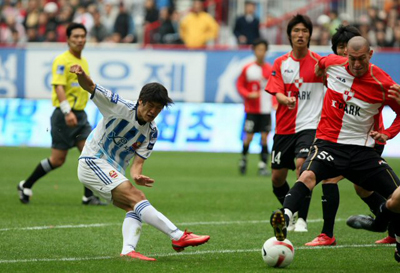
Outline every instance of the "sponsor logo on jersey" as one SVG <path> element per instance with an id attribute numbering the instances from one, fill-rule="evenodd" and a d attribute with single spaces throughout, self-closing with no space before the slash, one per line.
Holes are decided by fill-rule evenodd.
<path id="1" fill-rule="evenodd" d="M 271 74 L 272 76 L 276 76 L 276 71 L 272 71 Z"/>
<path id="2" fill-rule="evenodd" d="M 71 87 L 79 87 L 79 83 L 77 82 L 73 82 L 72 84 L 71 82 Z"/>
<path id="3" fill-rule="evenodd" d="M 301 78 L 295 79 L 294 82 L 295 86 L 300 89 L 301 85 L 302 87 L 303 81 L 304 83 L 302 76 Z"/>
<path id="4" fill-rule="evenodd" d="M 300 91 L 298 94 L 298 99 L 301 100 L 310 100 L 311 91 Z"/>
<path id="5" fill-rule="evenodd" d="M 334 100 L 332 100 L 332 107 L 333 107 L 340 110 L 343 109 L 346 114 L 356 116 L 361 116 L 360 113 L 361 107 L 354 105 L 349 105 L 345 103 L 341 103 Z"/>
<path id="6" fill-rule="evenodd" d="M 286 69 L 285 68 L 284 73 L 294 73 L 294 70 L 290 69 Z"/>
<path id="7" fill-rule="evenodd" d="M 346 79 L 344 78 L 340 78 L 342 77 L 337 76 L 336 79 L 343 83 L 346 83 Z"/>
<path id="8" fill-rule="evenodd" d="M 124 145 L 128 142 L 126 138 L 124 137 L 116 136 L 116 134 L 113 130 L 107 137 L 107 139 L 112 140 L 114 144 L 118 146 L 118 147 L 122 147 Z"/>
<path id="9" fill-rule="evenodd" d="M 311 99 L 310 95 L 311 97 L 311 91 L 289 91 L 287 92 L 288 96 L 289 97 L 293 96 L 293 97 L 297 96 L 299 100 L 309 100 Z"/>
<path id="10" fill-rule="evenodd" d="M 58 65 L 56 70 L 56 74 L 63 75 L 65 70 L 65 66 L 63 65 Z"/>
<path id="11" fill-rule="evenodd" d="M 343 97 L 345 101 L 349 101 L 350 100 L 354 97 L 355 93 L 353 90 L 345 90 L 343 94 Z"/>
<path id="12" fill-rule="evenodd" d="M 118 175 L 116 171 L 112 170 L 109 172 L 109 176 L 112 178 L 114 178 L 118 177 Z"/>

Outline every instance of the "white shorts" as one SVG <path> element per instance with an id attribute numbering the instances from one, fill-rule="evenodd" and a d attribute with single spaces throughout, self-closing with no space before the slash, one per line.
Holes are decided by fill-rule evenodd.
<path id="1" fill-rule="evenodd" d="M 78 172 L 78 177 L 81 183 L 83 183 L 86 187 L 90 189 L 101 197 L 109 201 L 112 201 L 112 196 L 111 191 L 119 185 L 124 182 L 130 180 L 123 175 L 123 174 L 119 172 L 105 160 L 93 157 L 79 157 Z"/>

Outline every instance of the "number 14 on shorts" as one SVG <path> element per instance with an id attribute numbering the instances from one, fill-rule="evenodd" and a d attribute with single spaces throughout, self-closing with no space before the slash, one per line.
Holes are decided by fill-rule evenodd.
<path id="1" fill-rule="evenodd" d="M 275 156 L 275 150 L 273 150 L 271 154 L 271 163 L 278 164 L 280 164 L 281 160 L 281 151 L 279 151 Z"/>

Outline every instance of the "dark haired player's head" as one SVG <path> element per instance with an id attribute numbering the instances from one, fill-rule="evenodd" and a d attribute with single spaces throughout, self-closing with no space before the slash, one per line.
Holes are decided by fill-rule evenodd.
<path id="1" fill-rule="evenodd" d="M 295 26 L 299 24 L 303 24 L 305 28 L 307 28 L 309 32 L 309 36 L 307 44 L 307 47 L 309 47 L 313 29 L 313 27 L 312 23 L 310 19 L 307 15 L 297 14 L 289 21 L 287 28 L 287 32 L 288 38 L 290 42 L 290 44 L 293 48 L 292 36 L 291 38 L 292 31 Z"/>
<path id="2" fill-rule="evenodd" d="M 140 100 L 144 106 L 147 102 L 157 103 L 160 104 L 165 107 L 166 106 L 168 106 L 173 103 L 172 99 L 168 97 L 168 92 L 166 88 L 162 85 L 158 83 L 154 82 L 153 83 L 149 83 L 143 86 L 143 87 L 140 92 L 139 97 L 139 102 Z"/>
<path id="3" fill-rule="evenodd" d="M 348 41 L 352 38 L 357 36 L 361 36 L 360 32 L 356 27 L 348 25 L 347 26 L 341 25 L 336 29 L 336 33 L 332 36 L 332 41 L 331 39 L 332 44 L 332 48 L 333 52 L 337 55 L 343 55 L 342 52 L 346 48 Z M 339 52 L 338 54 L 338 50 L 339 48 Z"/>
<path id="4" fill-rule="evenodd" d="M 269 44 L 267 40 L 261 39 L 255 39 L 252 44 L 252 49 L 254 50 L 258 45 L 263 44 L 266 48 L 267 50 L 269 45 Z"/>
<path id="5" fill-rule="evenodd" d="M 69 24 L 66 30 L 66 34 L 69 39 L 71 35 L 71 34 L 74 29 L 83 29 L 85 33 L 86 34 L 87 34 L 87 30 L 85 26 L 83 24 L 79 23 L 74 23 L 74 22 L 70 24 Z"/>
<path id="6" fill-rule="evenodd" d="M 264 61 L 268 48 L 268 42 L 265 40 L 261 39 L 257 39 L 253 41 L 252 47 L 253 51 L 256 58 L 257 63 L 262 64 L 264 63 Z"/>

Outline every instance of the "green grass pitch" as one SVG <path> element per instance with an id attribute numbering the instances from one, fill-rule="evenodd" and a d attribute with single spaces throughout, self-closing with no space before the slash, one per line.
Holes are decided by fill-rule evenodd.
<path id="1" fill-rule="evenodd" d="M 349 229 L 344 220 L 352 214 L 369 214 L 368 208 L 355 194 L 352 184 L 347 181 L 340 181 L 340 206 L 335 227 L 337 247 L 313 248 L 303 246 L 320 233 L 322 225 L 321 186 L 317 186 L 314 192 L 309 214 L 309 233 L 289 233 L 288 239 L 295 245 L 295 259 L 289 267 L 284 269 L 267 268 L 261 257 L 261 248 L 265 240 L 273 236 L 272 230 L 268 222 L 270 213 L 280 206 L 272 192 L 270 178 L 257 176 L 258 155 L 250 155 L 247 176 L 239 176 L 237 166 L 239 154 L 202 153 L 154 152 L 145 165 L 143 173 L 157 180 L 153 188 L 141 188 L 151 203 L 182 229 L 187 229 L 199 234 L 208 234 L 212 237 L 207 244 L 194 248 L 187 248 L 183 253 L 175 253 L 168 237 L 144 223 L 138 250 L 143 254 L 157 258 L 157 262 L 148 262 L 119 258 L 122 244 L 121 225 L 126 213 L 110 205 L 103 207 L 88 207 L 81 205 L 83 188 L 76 175 L 78 152 L 72 149 L 65 165 L 51 173 L 38 182 L 33 189 L 34 194 L 29 205 L 22 205 L 18 199 L 17 183 L 28 176 L 40 160 L 49 156 L 50 149 L 0 147 L 1 158 L 0 195 L 1 204 L 0 231 L 0 272 L 238 272 L 399 272 L 400 266 L 393 258 L 394 246 L 380 246 L 373 243 L 378 239 L 384 238 L 385 234 Z M 400 173 L 400 159 L 388 159 L 396 173 Z M 292 172 L 288 180 L 293 185 L 294 177 Z"/>

